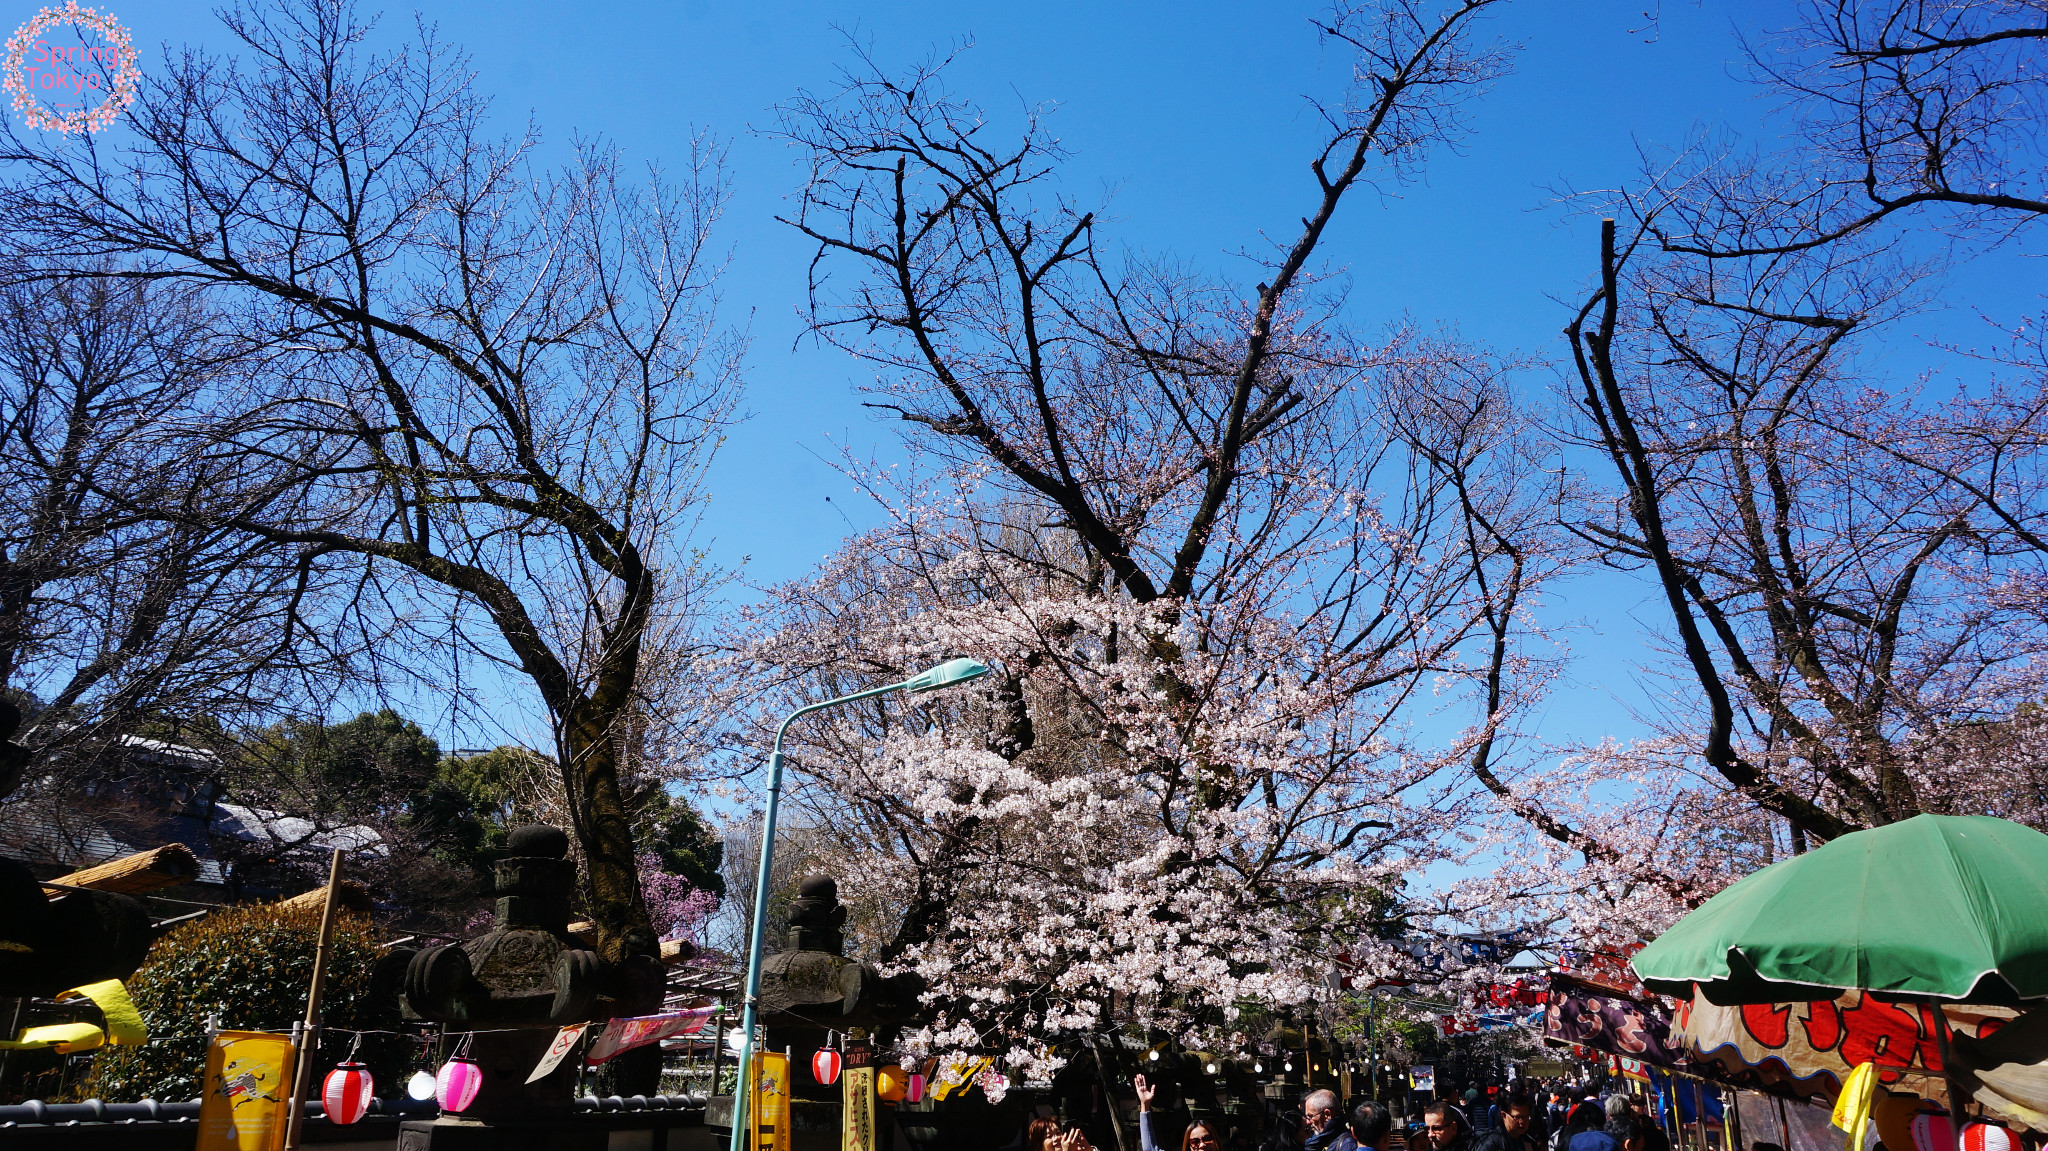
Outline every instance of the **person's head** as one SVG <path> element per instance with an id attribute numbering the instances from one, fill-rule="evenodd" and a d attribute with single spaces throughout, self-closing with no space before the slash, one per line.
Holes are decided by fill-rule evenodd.
<path id="1" fill-rule="evenodd" d="M 1051 1117 L 1040 1117 L 1032 1121 L 1027 1129 L 1025 1143 L 1026 1151 L 1044 1151 L 1048 1144 L 1062 1133 L 1063 1129 L 1059 1120 Z"/>
<path id="2" fill-rule="evenodd" d="M 1334 1092 L 1327 1089 L 1319 1089 L 1312 1092 L 1304 1099 L 1303 1108 L 1306 1123 L 1317 1132 L 1328 1130 L 1336 1121 L 1337 1098 Z"/>
<path id="3" fill-rule="evenodd" d="M 1299 1110 L 1290 1110 L 1277 1115 L 1272 1132 L 1265 1146 L 1270 1149 L 1286 1148 L 1291 1149 L 1299 1148 L 1302 1142 L 1303 1112 Z"/>
<path id="4" fill-rule="evenodd" d="M 1393 1117 L 1387 1107 L 1375 1101 L 1366 1101 L 1357 1105 L 1351 1113 L 1348 1125 L 1353 1140 L 1362 1148 L 1383 1148 L 1391 1136 Z"/>
<path id="5" fill-rule="evenodd" d="M 1525 1095 L 1515 1094 L 1507 1097 L 1502 1105 L 1501 1124 L 1506 1134 L 1512 1138 L 1519 1138 L 1526 1135 L 1529 1130 L 1535 1108 L 1533 1102 Z"/>
<path id="6" fill-rule="evenodd" d="M 1423 1134 L 1434 1148 L 1446 1147 L 1460 1136 L 1464 1127 L 1462 1117 L 1455 1106 L 1446 1101 L 1435 1101 L 1426 1106 L 1423 1112 Z"/>
<path id="7" fill-rule="evenodd" d="M 1184 1132 L 1182 1143 L 1182 1151 L 1222 1151 L 1222 1132 L 1208 1121 L 1197 1119 L 1190 1123 Z"/>
<path id="8" fill-rule="evenodd" d="M 1624 1110 L 1621 1115 L 1610 1118 L 1605 1129 L 1622 1151 L 1643 1151 L 1645 1141 L 1644 1134 L 1644 1127 L 1631 1112 Z"/>
<path id="9" fill-rule="evenodd" d="M 1603 1114 L 1598 1105 L 1588 1101 L 1582 1101 L 1571 1106 L 1566 1115 L 1566 1126 L 1576 1132 L 1601 1126 Z"/>
<path id="10" fill-rule="evenodd" d="M 1627 1095 L 1616 1094 L 1608 1096 L 1604 1102 L 1603 1106 L 1606 1122 L 1611 1123 L 1617 1119 L 1631 1114 L 1630 1100 Z"/>

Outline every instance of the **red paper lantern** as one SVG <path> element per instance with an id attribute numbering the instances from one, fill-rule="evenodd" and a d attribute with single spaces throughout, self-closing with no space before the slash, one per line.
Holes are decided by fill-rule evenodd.
<path id="1" fill-rule="evenodd" d="M 364 1116 L 374 1095 L 374 1082 L 371 1074 L 364 1064 L 356 1062 L 343 1062 L 330 1071 L 324 1080 L 321 1096 L 326 1115 L 330 1122 L 345 1125 L 355 1123 Z"/>
<path id="2" fill-rule="evenodd" d="M 1969 1122 L 1964 1129 L 1964 1151 L 2021 1151 L 2021 1144 L 2014 1132 L 2002 1126 L 1981 1122 Z"/>
<path id="3" fill-rule="evenodd" d="M 923 1100 L 927 1084 L 926 1077 L 920 1073 L 912 1073 L 909 1077 L 904 1098 L 906 1102 L 917 1103 Z"/>
<path id="4" fill-rule="evenodd" d="M 841 1057 L 838 1052 L 827 1048 L 821 1048 L 814 1054 L 812 1066 L 815 1079 L 821 1085 L 829 1086 L 837 1081 L 841 1068 Z"/>

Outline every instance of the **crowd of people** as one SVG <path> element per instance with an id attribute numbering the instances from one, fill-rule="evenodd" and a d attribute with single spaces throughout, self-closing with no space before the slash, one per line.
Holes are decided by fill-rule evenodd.
<path id="1" fill-rule="evenodd" d="M 1314 1089 L 1303 1098 L 1301 1108 L 1278 1115 L 1261 1145 L 1242 1127 L 1232 1132 L 1213 1121 L 1196 1117 L 1181 1130 L 1179 1151 L 1311 1151 L 1440 1151 L 1671 1151 L 1670 1141 L 1639 1095 L 1613 1094 L 1604 1098 L 1562 1087 L 1534 1092 L 1513 1089 L 1487 1097 L 1468 1089 L 1462 1106 L 1451 1100 L 1433 1100 L 1405 1119 L 1377 1099 L 1358 1102 L 1346 1111 L 1334 1090 Z M 1050 1117 L 1033 1120 L 1023 1142 L 1024 1151 L 1093 1151 L 1085 1133 Z M 1133 1084 L 1137 1098 L 1140 1151 L 1174 1151 L 1158 1138 L 1157 1086 L 1140 1074 Z"/>

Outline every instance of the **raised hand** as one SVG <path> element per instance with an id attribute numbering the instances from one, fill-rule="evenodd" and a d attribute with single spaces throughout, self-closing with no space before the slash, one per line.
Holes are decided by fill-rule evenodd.
<path id="1" fill-rule="evenodd" d="M 1146 1076 L 1141 1073 L 1134 1076 L 1134 1087 L 1140 1107 L 1140 1112 L 1149 1112 L 1152 1103 L 1157 1093 L 1157 1088 L 1149 1083 Z"/>

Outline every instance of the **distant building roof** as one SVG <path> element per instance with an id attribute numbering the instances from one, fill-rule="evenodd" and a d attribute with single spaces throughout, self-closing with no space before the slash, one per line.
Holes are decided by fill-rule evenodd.
<path id="1" fill-rule="evenodd" d="M 210 827 L 211 834 L 254 843 L 270 843 L 285 847 L 372 853 L 381 856 L 388 855 L 389 850 L 375 829 L 360 825 L 347 825 L 321 829 L 313 821 L 269 810 L 217 801 Z"/>
<path id="2" fill-rule="evenodd" d="M 0 804 L 0 855 L 64 870 L 76 870 L 175 841 L 190 847 L 200 867 L 194 883 L 224 886 L 229 879 L 218 847 L 229 841 L 274 848 L 279 855 L 324 853 L 336 849 L 386 856 L 390 850 L 376 830 L 363 825 L 319 826 L 314 821 L 273 810 L 220 801 L 216 773 L 220 760 L 212 751 L 130 735 L 118 741 L 156 769 L 169 769 L 169 777 L 140 792 L 117 786 L 105 796 L 105 804 L 79 805 L 26 789 Z"/>

